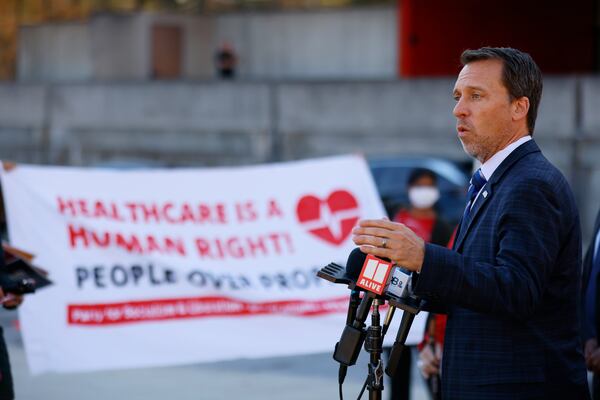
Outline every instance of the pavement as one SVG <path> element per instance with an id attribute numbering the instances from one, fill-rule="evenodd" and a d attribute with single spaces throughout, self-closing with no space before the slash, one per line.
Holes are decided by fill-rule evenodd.
<path id="1" fill-rule="evenodd" d="M 55 373 L 32 376 L 28 368 L 17 320 L 17 313 L 1 310 L 0 315 L 0 324 L 4 329 L 12 366 L 17 400 L 150 400 L 197 400 L 204 399 L 213 400 L 238 399 L 251 400 L 266 399 L 289 400 L 338 400 L 337 372 L 338 366 L 329 353 L 290 357 L 283 357 L 210 363 L 163 368 L 150 368 L 66 374 Z M 368 355 L 363 351 L 356 365 L 350 368 L 344 386 L 344 398 L 356 400 L 367 373 Z M 428 400 L 423 381 L 413 363 L 411 393 L 411 400 Z M 387 383 L 383 398 L 389 398 L 389 383 Z M 361 398 L 368 400 L 368 391 Z"/>

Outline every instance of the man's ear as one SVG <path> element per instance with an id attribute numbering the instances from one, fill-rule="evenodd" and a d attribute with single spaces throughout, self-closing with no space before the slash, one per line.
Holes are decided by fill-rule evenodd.
<path id="1" fill-rule="evenodd" d="M 521 119 L 526 119 L 529 110 L 530 104 L 529 99 L 525 96 L 521 97 L 513 101 L 512 110 L 512 116 L 514 121 L 523 120 Z"/>

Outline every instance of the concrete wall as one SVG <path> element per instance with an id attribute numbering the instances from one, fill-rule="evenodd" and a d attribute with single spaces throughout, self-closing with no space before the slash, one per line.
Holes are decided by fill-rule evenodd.
<path id="1" fill-rule="evenodd" d="M 218 16 L 216 20 L 216 45 L 223 41 L 230 41 L 239 54 L 239 74 L 244 77 L 263 78 L 394 78 L 396 74 L 398 52 L 397 37 L 397 10 L 392 6 L 353 9 L 249 13 L 240 13 Z"/>
<path id="2" fill-rule="evenodd" d="M 83 23 L 70 23 L 51 24 L 21 28 L 19 34 L 17 79 L 21 81 L 56 81 L 87 80 L 94 78 L 94 71 L 92 59 L 92 50 L 89 26 Z"/>
<path id="3" fill-rule="evenodd" d="M 213 44 L 214 18 L 197 16 L 142 13 L 128 16 L 106 15 L 100 15 L 92 19 L 89 26 L 92 39 L 92 53 L 95 80 L 124 80 L 128 79 L 145 80 L 152 78 L 152 67 L 151 63 L 152 55 L 152 28 L 157 25 L 178 26 L 182 32 L 182 78 L 190 79 L 212 77 L 214 68 L 213 57 Z"/>
<path id="4" fill-rule="evenodd" d="M 94 164 L 117 159 L 151 159 L 165 165 L 224 164 L 239 164 L 265 161 L 270 158 L 269 106 L 269 88 L 263 85 L 251 84 L 221 84 L 191 85 L 183 83 L 172 84 L 124 85 L 73 85 L 56 88 L 51 108 L 52 120 L 52 136 L 54 140 L 53 156 L 61 158 L 69 164 Z"/>
<path id="5" fill-rule="evenodd" d="M 279 131 L 282 137 L 284 158 L 300 158 L 308 155 L 324 155 L 339 152 L 363 152 L 369 156 L 419 153 L 424 154 L 435 154 L 452 158 L 465 158 L 453 132 L 452 101 L 450 96 L 452 85 L 451 80 L 412 80 L 408 81 L 348 82 L 333 83 L 289 84 L 282 85 L 279 90 L 280 120 Z"/>
<path id="6" fill-rule="evenodd" d="M 0 157 L 20 162 L 81 165 L 96 165 L 110 162 L 131 161 L 170 166 L 205 165 L 239 165 L 356 152 L 372 157 L 424 154 L 459 160 L 468 159 L 455 135 L 451 93 L 453 82 L 450 78 L 390 81 L 257 82 L 239 83 L 216 82 L 198 83 L 184 82 L 36 85 L 0 85 Z M 563 171 L 574 187 L 581 209 L 584 230 L 588 235 L 596 211 L 600 204 L 600 78 L 555 77 L 546 79 L 544 93 L 534 137 L 548 158 Z"/>
<path id="7" fill-rule="evenodd" d="M 211 16 L 196 16 L 140 13 L 129 15 L 98 14 L 87 23 L 52 24 L 21 28 L 18 61 L 18 79 L 22 82 L 45 82 L 121 80 L 147 80 L 152 78 L 152 27 L 156 25 L 179 26 L 183 32 L 182 79 L 209 79 L 215 77 L 214 55 L 217 48 L 225 41 L 230 42 L 238 54 L 238 66 L 239 76 L 253 79 L 276 78 L 392 78 L 396 76 L 397 56 L 397 13 L 394 6 L 351 9 L 285 12 L 239 13 Z"/>
<path id="8" fill-rule="evenodd" d="M 107 80 L 128 79 L 139 80 L 148 78 L 150 69 L 150 58 L 148 46 L 148 35 L 145 31 L 144 19 L 140 17 L 108 15 L 101 15 L 91 19 L 87 27 L 91 37 L 91 45 L 90 54 L 93 71 L 92 80 Z"/>
<path id="9" fill-rule="evenodd" d="M 32 163 L 40 163 L 48 161 L 44 154 L 48 152 L 48 132 L 47 128 L 48 114 L 47 90 L 41 86 L 19 85 L 0 85 L 0 159 L 7 160 L 20 160 Z"/>
<path id="10" fill-rule="evenodd" d="M 24 82 L 32 81 L 41 82 L 71 82 L 105 80 L 149 80 L 152 76 L 152 28 L 156 25 L 178 26 L 182 31 L 182 78 L 210 78 L 214 73 L 213 53 L 214 18 L 195 16 L 152 14 L 141 13 L 132 15 L 122 15 L 102 14 L 95 16 L 87 23 L 62 23 L 25 27 L 20 29 L 20 44 L 18 50 L 18 80 Z"/>

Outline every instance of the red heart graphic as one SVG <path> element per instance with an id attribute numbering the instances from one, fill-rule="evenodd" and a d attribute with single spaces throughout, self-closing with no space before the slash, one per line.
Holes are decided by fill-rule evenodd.
<path id="1" fill-rule="evenodd" d="M 359 218 L 359 209 L 358 204 L 354 196 L 349 192 L 345 190 L 338 190 L 331 193 L 325 201 L 313 195 L 306 195 L 299 200 L 296 210 L 298 220 L 308 232 L 329 243 L 336 245 L 343 243 L 350 234 L 352 229 L 355 225 Z"/>

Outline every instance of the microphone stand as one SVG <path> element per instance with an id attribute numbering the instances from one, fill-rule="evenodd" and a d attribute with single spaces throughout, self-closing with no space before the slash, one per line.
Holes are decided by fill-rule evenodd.
<path id="1" fill-rule="evenodd" d="M 355 364 L 363 344 L 366 351 L 370 353 L 369 373 L 358 397 L 360 399 L 368 385 L 369 391 L 369 400 L 382 400 L 384 367 L 381 360 L 383 337 L 386 333 L 396 308 L 404 310 L 400 327 L 385 371 L 388 375 L 393 376 L 398 366 L 398 362 L 404 346 L 414 316 L 420 311 L 422 301 L 412 295 L 407 298 L 389 294 L 382 298 L 367 290 L 357 307 L 359 296 L 358 292 L 352 293 L 345 327 L 339 340 L 336 344 L 333 357 L 340 365 L 338 377 L 339 383 L 340 399 L 343 399 L 342 386 L 347 371 L 347 367 Z M 352 290 L 356 290 L 356 283 L 352 277 L 348 275 L 345 268 L 335 263 L 330 263 L 317 272 L 317 276 L 330 282 L 338 284 L 346 284 Z M 385 299 L 389 301 L 390 308 L 383 329 L 380 324 L 379 306 L 385 304 Z M 372 322 L 365 332 L 365 321 L 372 306 Z M 354 249 L 350 256 L 356 255 L 358 249 Z"/>
<path id="2" fill-rule="evenodd" d="M 365 350 L 370 354 L 369 373 L 367 380 L 367 385 L 369 392 L 369 400 L 381 400 L 382 398 L 384 369 L 381 358 L 382 350 L 382 344 L 383 340 L 382 335 L 382 328 L 380 324 L 380 319 L 379 306 L 385 302 L 377 298 L 375 300 L 374 298 L 371 319 L 371 326 L 368 327 L 365 342 Z"/>

